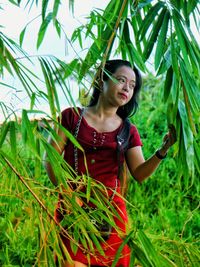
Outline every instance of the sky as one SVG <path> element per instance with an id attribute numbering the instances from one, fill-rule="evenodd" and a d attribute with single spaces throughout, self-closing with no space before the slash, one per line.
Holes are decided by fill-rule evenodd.
<path id="1" fill-rule="evenodd" d="M 0 24 L 5 27 L 0 29 L 4 34 L 19 43 L 19 35 L 27 23 L 30 22 L 27 28 L 24 39 L 23 46 L 22 46 L 25 51 L 34 58 L 35 55 L 53 55 L 69 62 L 73 59 L 74 53 L 70 46 L 66 44 L 63 40 L 58 38 L 54 28 L 50 24 L 49 26 L 42 44 L 38 50 L 36 49 L 37 35 L 41 21 L 41 17 L 37 17 L 40 13 L 41 8 L 34 7 L 29 12 L 28 8 L 24 9 L 23 7 L 20 8 L 4 0 L 0 2 L 0 6 L 4 9 L 0 11 Z M 75 28 L 86 22 L 86 18 L 87 16 L 93 8 L 97 8 L 104 9 L 109 1 L 103 0 L 88 0 L 83 2 L 82 0 L 74 0 L 74 13 L 69 11 L 68 1 L 62 1 L 62 5 L 59 12 L 59 19 L 68 37 L 70 37 Z M 17 91 L 0 85 L 0 101 L 2 101 L 20 114 L 22 108 L 29 109 L 29 100 L 24 91 L 19 90 Z M 8 83 L 14 87 L 20 88 L 20 84 L 18 80 L 7 73 L 5 73 L 4 80 L 0 79 L 0 82 Z M 42 103 L 42 110 L 49 112 L 48 104 Z M 0 121 L 1 123 L 4 119 L 3 115 L 0 109 Z M 62 103 L 62 96 L 60 97 L 61 103 L 61 109 L 66 103 L 66 101 Z M 35 65 L 35 74 L 40 70 Z M 79 91 L 77 90 L 73 90 L 73 85 L 69 87 L 75 92 Z M 74 97 L 76 98 L 79 96 L 75 93 Z M 76 52 L 78 52 L 75 47 Z"/>

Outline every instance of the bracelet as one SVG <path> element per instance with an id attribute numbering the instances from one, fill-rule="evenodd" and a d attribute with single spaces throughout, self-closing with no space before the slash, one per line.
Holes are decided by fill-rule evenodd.
<path id="1" fill-rule="evenodd" d="M 161 155 L 159 150 L 157 150 L 155 154 L 157 158 L 162 160 L 162 159 L 166 158 L 167 154 L 167 152 L 164 156 L 162 155 Z"/>

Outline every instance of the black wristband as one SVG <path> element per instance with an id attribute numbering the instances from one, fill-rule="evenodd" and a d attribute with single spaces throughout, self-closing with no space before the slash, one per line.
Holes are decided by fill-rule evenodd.
<path id="1" fill-rule="evenodd" d="M 157 158 L 162 160 L 162 159 L 166 158 L 167 154 L 167 152 L 164 156 L 162 155 L 161 155 L 159 150 L 157 150 L 155 154 Z"/>

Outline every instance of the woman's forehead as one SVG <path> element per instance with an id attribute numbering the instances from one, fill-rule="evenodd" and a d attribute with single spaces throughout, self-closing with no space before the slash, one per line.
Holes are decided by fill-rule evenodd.
<path id="1" fill-rule="evenodd" d="M 135 78 L 135 74 L 134 70 L 130 67 L 126 66 L 120 66 L 120 67 L 116 69 L 115 73 L 112 74 L 118 75 L 122 75 L 130 77 L 133 76 L 131 77 Z"/>

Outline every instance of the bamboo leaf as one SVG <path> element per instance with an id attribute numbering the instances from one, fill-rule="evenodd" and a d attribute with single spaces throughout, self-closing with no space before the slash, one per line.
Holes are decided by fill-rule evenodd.
<path id="1" fill-rule="evenodd" d="M 43 63 L 44 62 L 48 77 L 49 77 L 50 82 L 53 96 L 54 96 L 53 98 L 55 99 L 56 109 L 59 113 L 60 111 L 60 105 L 58 96 L 57 89 L 55 85 L 53 74 L 55 77 L 57 82 L 58 81 L 59 83 L 59 79 L 57 79 L 57 77 L 56 73 L 59 73 L 59 71 L 56 67 L 56 69 L 54 72 L 54 68 L 53 68 L 48 60 L 47 58 L 47 60 L 43 59 Z M 51 62 L 52 64 L 52 61 Z M 64 84 L 64 81 L 63 82 Z"/>
<path id="2" fill-rule="evenodd" d="M 160 63 L 162 57 L 164 53 L 164 48 L 166 44 L 165 41 L 166 41 L 166 37 L 168 29 L 168 25 L 170 17 L 170 15 L 168 11 L 166 11 L 161 28 L 160 33 L 158 37 L 157 45 L 155 55 L 155 69 L 157 70 L 158 67 Z"/>
<path id="3" fill-rule="evenodd" d="M 88 177 L 87 182 L 87 191 L 86 192 L 87 202 L 89 202 L 91 194 L 91 177 Z"/>
<path id="4" fill-rule="evenodd" d="M 152 266 L 151 262 L 149 260 L 142 249 L 131 239 L 129 241 L 129 245 L 131 249 L 131 254 L 136 256 L 136 257 L 142 265 L 143 266 L 148 266 L 148 267 Z"/>
<path id="5" fill-rule="evenodd" d="M 20 39 L 19 37 L 20 45 L 21 47 L 24 39 L 24 38 L 27 26 L 25 27 L 24 28 L 20 34 Z"/>
<path id="6" fill-rule="evenodd" d="M 145 72 L 146 71 L 146 67 L 142 59 L 142 58 L 138 52 L 135 48 L 130 39 L 130 34 L 129 29 L 128 22 L 129 21 L 125 20 L 123 32 L 123 36 L 125 44 L 126 47 L 127 45 L 127 50 L 128 48 L 130 62 L 132 62 L 138 66 L 139 68 Z"/>
<path id="7" fill-rule="evenodd" d="M 44 59 L 40 58 L 39 60 L 41 65 L 42 71 L 44 76 L 47 89 L 48 98 L 49 102 L 50 109 L 52 118 L 54 119 L 52 120 L 56 120 L 57 115 L 56 114 L 56 108 L 54 103 L 55 93 L 54 95 L 55 91 L 53 88 L 53 86 L 51 82 L 52 80 L 50 76 L 49 78 L 48 71 L 48 66 L 45 61 Z"/>
<path id="8" fill-rule="evenodd" d="M 193 139 L 193 135 L 191 130 L 189 124 L 185 107 L 184 103 L 181 101 L 179 101 L 178 108 L 181 119 L 182 126 L 183 140 L 184 146 L 186 153 L 186 160 L 190 173 L 190 174 L 193 178 L 194 170 L 194 154 Z"/>
<path id="9" fill-rule="evenodd" d="M 60 3 L 61 5 L 60 0 L 54 0 L 53 11 L 53 17 L 56 18 L 58 13 L 59 7 Z"/>
<path id="10" fill-rule="evenodd" d="M 176 45 L 176 42 L 171 32 L 170 44 L 171 52 L 171 61 L 173 69 L 177 79 L 179 78 L 179 73 L 178 58 L 177 59 L 178 52 L 175 45 Z M 171 27 L 172 29 L 172 26 Z"/>
<path id="11" fill-rule="evenodd" d="M 174 74 L 174 71 L 173 73 L 173 78 L 171 90 L 171 94 L 172 100 L 174 105 L 173 110 L 175 109 L 176 110 L 175 114 L 177 114 L 178 104 L 179 95 L 180 91 L 180 84 L 178 80 Z M 174 118 L 176 117 L 175 115 Z"/>
<path id="12" fill-rule="evenodd" d="M 6 139 L 6 137 L 9 131 L 10 125 L 10 123 L 6 122 L 4 122 L 0 129 L 1 129 L 0 140 L 0 148 L 1 148 Z"/>
<path id="13" fill-rule="evenodd" d="M 56 28 L 56 30 L 58 34 L 59 37 L 61 37 L 61 26 L 58 20 L 56 19 L 54 23 Z"/>
<path id="14" fill-rule="evenodd" d="M 161 262 L 158 254 L 155 250 L 152 244 L 149 239 L 144 233 L 144 232 L 140 230 L 138 233 L 138 237 L 139 241 L 145 252 L 145 254 L 147 257 L 149 261 L 150 263 L 151 261 L 151 265 L 156 266 L 162 266 L 162 264 Z"/>
<path id="15" fill-rule="evenodd" d="M 10 121 L 10 140 L 11 150 L 13 157 L 16 157 L 17 151 L 17 146 L 16 137 L 17 139 L 16 134 L 16 123 L 14 121 Z"/>
<path id="16" fill-rule="evenodd" d="M 184 36 L 183 35 L 180 21 L 178 20 L 176 14 L 173 14 L 172 16 L 178 39 L 179 44 L 182 52 L 185 63 L 190 70 L 191 70 L 191 65 L 188 58 L 188 54 L 186 42 L 188 42 L 188 40 L 185 40 Z"/>
<path id="17" fill-rule="evenodd" d="M 105 10 L 103 16 L 103 18 L 105 18 L 107 22 L 106 26 L 104 30 L 101 34 L 101 36 L 98 36 L 98 40 L 102 40 L 99 47 L 99 42 L 94 41 L 94 42 L 88 51 L 88 52 L 82 64 L 80 71 L 79 78 L 80 82 L 92 65 L 94 65 L 98 59 L 101 59 L 102 55 L 107 58 L 108 58 L 112 48 L 114 41 L 115 36 L 116 38 L 116 32 L 119 26 L 120 22 L 127 10 L 127 2 L 123 2 L 123 5 L 118 1 L 111 0 L 111 1 Z M 120 13 L 120 18 L 119 16 Z"/>
<path id="18" fill-rule="evenodd" d="M 153 49 L 155 42 L 156 44 L 158 34 L 160 30 L 163 20 L 163 18 L 166 12 L 166 9 L 163 9 L 156 21 L 151 31 L 150 37 L 148 38 L 146 46 L 144 48 L 143 55 L 145 62 L 148 59 Z"/>
<path id="19" fill-rule="evenodd" d="M 62 64 L 64 63 L 62 61 L 58 61 L 59 65 L 60 68 L 56 67 L 56 66 L 54 62 L 55 61 L 51 61 L 53 67 L 51 67 L 51 69 L 55 77 L 56 81 L 60 86 L 64 95 L 66 98 L 70 106 L 72 106 L 76 107 L 76 105 L 74 97 L 73 97 L 69 88 L 66 84 L 65 80 L 62 76 L 62 71 L 65 72 L 66 70 L 66 64 Z M 57 109 L 60 111 L 60 106 L 58 97 L 56 88 L 55 87 L 56 96 L 55 94 L 56 98 Z"/>
<path id="20" fill-rule="evenodd" d="M 49 0 L 42 0 L 42 21 L 44 21 L 46 14 L 46 12 Z"/>
<path id="21" fill-rule="evenodd" d="M 112 263 L 111 267 L 115 267 L 119 259 L 122 254 L 122 251 L 125 245 L 127 245 L 130 239 L 131 237 L 132 239 L 133 234 L 135 231 L 136 230 L 132 230 L 125 238 L 122 243 L 119 247 L 115 256 L 115 258 L 113 262 Z"/>
<path id="22" fill-rule="evenodd" d="M 167 71 L 170 67 L 172 65 L 171 58 L 171 51 L 169 47 L 168 48 L 165 54 L 164 55 L 163 59 L 160 65 L 156 75 L 157 75 L 157 76 L 162 74 L 166 72 L 167 72 Z"/>
<path id="23" fill-rule="evenodd" d="M 140 41 L 139 40 L 139 25 L 140 25 L 138 21 L 141 21 L 139 20 L 143 21 L 142 20 L 140 13 L 139 15 L 138 13 L 136 19 L 135 16 L 131 15 L 132 19 L 131 17 L 131 23 L 133 31 L 134 31 L 135 41 L 137 49 L 138 50 L 140 55 L 142 55 L 142 49 L 141 45 L 142 45 Z M 145 40 L 142 41 L 145 43 Z"/>
<path id="24" fill-rule="evenodd" d="M 73 60 L 68 64 L 65 66 L 62 65 L 63 69 L 64 70 L 65 70 L 64 76 L 63 78 L 65 79 L 71 75 L 75 69 L 77 69 L 79 61 L 77 60 L 79 59 L 75 59 Z"/>
<path id="25" fill-rule="evenodd" d="M 151 25 L 152 27 L 153 22 L 155 19 L 156 15 L 158 15 L 159 10 L 163 7 L 163 3 L 161 1 L 157 3 L 153 6 L 151 8 L 148 13 L 149 14 L 146 14 L 145 18 L 142 23 L 140 28 L 139 29 L 139 40 L 141 41 L 144 37 L 150 27 Z"/>
<path id="26" fill-rule="evenodd" d="M 194 161 L 196 168 L 196 169 L 200 176 L 200 148 L 198 143 L 194 138 L 194 145 L 195 159 L 195 163 Z"/>
<path id="27" fill-rule="evenodd" d="M 153 0 L 145 0 L 141 2 L 136 3 L 138 2 L 134 3 L 137 4 L 138 9 L 140 9 L 144 8 L 144 7 L 149 5 Z"/>
<path id="28" fill-rule="evenodd" d="M 164 85 L 164 102 L 166 102 L 170 94 L 171 86 L 172 86 L 173 76 L 173 71 L 172 67 L 170 67 L 167 72 Z"/>
<path id="29" fill-rule="evenodd" d="M 99 253 L 104 256 L 105 255 L 105 251 L 103 250 L 102 246 L 97 237 L 94 233 L 90 233 L 91 238 L 94 243 L 95 247 L 97 248 Z"/>
<path id="30" fill-rule="evenodd" d="M 46 32 L 47 28 L 53 17 L 53 15 L 54 14 L 50 13 L 46 16 L 48 17 L 45 17 L 41 25 L 38 33 L 37 44 L 37 49 L 39 48 L 44 38 L 44 36 Z"/>
<path id="31" fill-rule="evenodd" d="M 188 100 L 190 104 L 191 109 L 193 110 L 193 114 L 199 116 L 200 104 L 200 102 L 198 101 L 200 98 L 200 92 L 198 89 L 198 87 L 195 80 L 194 79 L 192 75 L 188 72 L 184 62 L 183 61 L 180 65 L 181 76 L 184 84 L 184 88 L 185 88 L 189 97 L 188 96 Z"/>
<path id="32" fill-rule="evenodd" d="M 69 0 L 69 9 L 72 13 L 73 15 L 74 13 L 74 0 Z"/>
<path id="33" fill-rule="evenodd" d="M 190 0 L 192 1 L 188 1 L 186 7 L 187 5 L 187 14 L 190 15 L 195 9 L 196 8 L 198 7 L 198 1 L 194 0 Z"/>
<path id="34" fill-rule="evenodd" d="M 68 164 L 63 164 L 65 163 L 63 159 L 59 153 L 49 144 L 46 142 L 42 141 L 42 143 L 48 156 L 48 159 L 51 164 L 58 182 L 58 184 L 61 184 L 65 187 L 63 188 L 68 188 L 67 180 L 66 177 L 69 177 L 71 172 L 70 167 Z"/>
<path id="35" fill-rule="evenodd" d="M 25 144 L 29 144 L 31 148 L 33 148 L 35 151 L 35 144 L 34 135 L 33 133 L 31 124 L 28 117 L 27 112 L 28 111 L 24 110 L 22 112 L 22 122 L 21 129 L 22 135 L 22 139 Z"/>
<path id="36" fill-rule="evenodd" d="M 31 97 L 30 109 L 32 110 L 35 104 L 36 96 L 36 95 L 34 92 Z"/>

